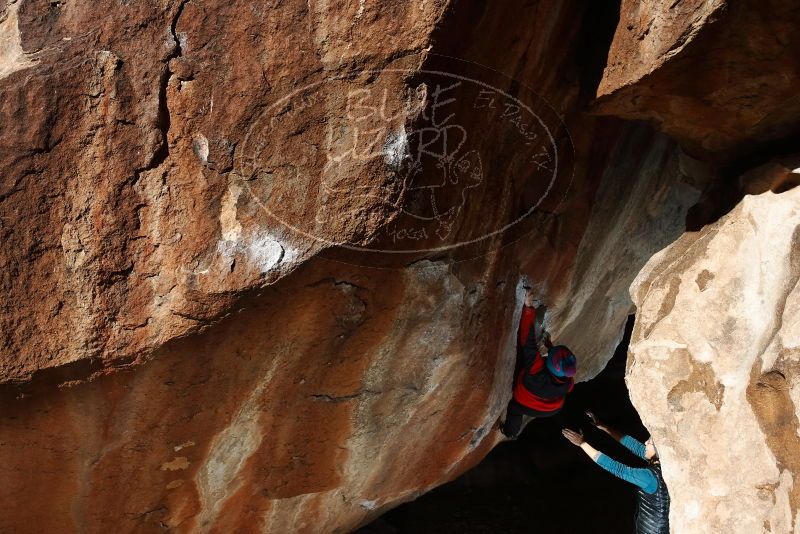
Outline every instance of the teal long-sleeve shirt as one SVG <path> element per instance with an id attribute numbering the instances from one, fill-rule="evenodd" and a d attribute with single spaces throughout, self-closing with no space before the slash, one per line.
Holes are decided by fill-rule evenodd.
<path id="1" fill-rule="evenodd" d="M 611 458 L 602 452 L 596 460 L 597 464 L 615 476 L 637 486 L 650 495 L 658 490 L 658 481 L 656 477 L 649 469 L 643 468 L 634 468 L 621 463 Z M 645 453 L 645 445 L 630 436 L 625 435 L 619 442 L 634 454 L 641 458 L 646 460 Z"/>

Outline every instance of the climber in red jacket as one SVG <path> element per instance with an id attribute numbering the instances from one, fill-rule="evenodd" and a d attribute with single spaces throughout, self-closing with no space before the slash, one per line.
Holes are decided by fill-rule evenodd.
<path id="1" fill-rule="evenodd" d="M 524 416 L 535 417 L 546 417 L 554 415 L 560 411 L 564 403 L 566 395 L 573 389 L 577 363 L 576 358 L 569 349 L 563 346 L 553 346 L 547 334 L 542 335 L 542 351 L 538 346 L 535 332 L 536 310 L 533 306 L 535 297 L 528 290 L 521 316 L 518 337 L 519 347 L 518 358 L 522 361 L 514 381 L 513 396 L 508 406 L 505 420 L 502 430 L 504 435 L 511 438 L 516 437 L 521 429 Z M 543 354 L 545 347 L 547 351 Z"/>

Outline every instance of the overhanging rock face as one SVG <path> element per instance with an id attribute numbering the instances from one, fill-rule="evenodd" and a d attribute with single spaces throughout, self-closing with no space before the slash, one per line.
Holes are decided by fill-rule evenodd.
<path id="1" fill-rule="evenodd" d="M 633 306 L 627 288 L 648 258 L 678 237 L 708 178 L 671 139 L 647 126 L 586 114 L 606 61 L 604 52 L 616 22 L 587 2 L 279 2 L 197 1 L 139 3 L 0 0 L 0 464 L 0 530 L 20 532 L 346 532 L 390 507 L 452 478 L 477 462 L 499 440 L 493 426 L 508 399 L 522 286 L 530 283 L 549 305 L 548 329 L 580 356 L 580 379 L 593 377 L 610 357 Z"/>
<path id="2" fill-rule="evenodd" d="M 2 118 L 0 125 L 2 268 L 2 419 L 0 423 L 0 531 L 185 531 L 342 532 L 474 466 L 498 439 L 493 427 L 507 400 L 514 355 L 513 336 L 524 282 L 532 283 L 551 305 L 551 332 L 581 354 L 583 379 L 599 371 L 610 356 L 632 305 L 625 289 L 649 256 L 680 233 L 685 213 L 698 194 L 681 168 L 675 143 L 645 127 L 622 125 L 579 112 L 580 79 L 576 43 L 583 6 L 446 9 L 446 3 L 404 4 L 285 2 L 259 8 L 248 2 L 180 2 L 162 9 L 136 4 L 61 4 L 5 2 Z M 456 52 L 515 77 L 434 56 Z"/>
<path id="3" fill-rule="evenodd" d="M 724 0 L 665 2 L 654 0 L 622 0 L 620 18 L 594 105 L 596 111 L 625 118 L 650 120 L 658 124 L 660 129 L 681 142 L 693 153 L 711 157 L 736 158 L 773 140 L 797 134 L 797 124 L 800 117 L 800 63 L 796 60 L 800 42 L 797 27 L 800 22 L 800 10 L 797 3 L 789 0 L 732 2 Z"/>
<path id="4" fill-rule="evenodd" d="M 3 289 L 7 303 L 24 302 L 34 291 L 43 313 L 26 313 L 4 306 L 4 344 L 8 355 L 0 365 L 5 379 L 23 380 L 35 371 L 84 361 L 133 363 L 170 339 L 193 332 L 228 309 L 241 291 L 273 282 L 318 252 L 322 242 L 291 233 L 263 212 L 247 191 L 261 192 L 270 161 L 262 151 L 267 144 L 286 162 L 306 162 L 305 170 L 324 166 L 324 131 L 319 125 L 341 113 L 341 103 L 318 102 L 296 121 L 271 120 L 304 101 L 280 99 L 321 79 L 346 72 L 385 68 L 396 63 L 413 71 L 418 67 L 443 4 L 432 2 L 423 7 L 357 12 L 357 6 L 293 2 L 259 9 L 246 2 L 168 2 L 165 8 L 100 3 L 89 7 L 33 1 L 7 3 L 4 39 L 19 42 L 27 54 L 3 71 L 2 152 L 4 216 Z M 321 236 L 347 243 L 367 238 L 374 228 L 331 216 Z M 402 113 L 392 109 L 406 97 L 397 77 L 379 86 L 391 95 L 385 107 L 402 121 Z M 366 221 L 381 220 L 380 197 L 359 207 Z M 350 185 L 377 178 L 364 164 L 352 170 Z M 300 216 L 313 222 L 321 203 L 308 196 L 311 205 Z M 308 182 L 292 180 L 293 195 L 310 195 Z M 366 74 L 343 88 L 355 91 L 365 83 Z M 390 27 L 396 37 L 389 43 L 381 37 Z M 283 144 L 280 139 L 299 137 L 303 143 Z M 253 157 L 263 166 L 253 170 Z"/>
<path id="5" fill-rule="evenodd" d="M 651 259 L 630 289 L 637 306 L 637 321 L 631 343 L 627 381 L 633 401 L 656 440 L 672 500 L 671 523 L 675 532 L 794 532 L 800 500 L 796 480 L 800 470 L 798 407 L 800 356 L 800 290 L 800 189 L 745 197 L 731 213 L 698 233 L 687 234 Z"/>

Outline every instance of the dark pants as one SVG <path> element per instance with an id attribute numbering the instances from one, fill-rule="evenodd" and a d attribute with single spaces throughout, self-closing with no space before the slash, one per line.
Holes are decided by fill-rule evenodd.
<path id="1" fill-rule="evenodd" d="M 502 431 L 505 436 L 510 437 L 517 437 L 521 430 L 525 415 L 532 418 L 547 417 L 557 414 L 558 410 L 551 412 L 541 412 L 524 406 L 512 398 L 508 405 L 505 420 Z"/>

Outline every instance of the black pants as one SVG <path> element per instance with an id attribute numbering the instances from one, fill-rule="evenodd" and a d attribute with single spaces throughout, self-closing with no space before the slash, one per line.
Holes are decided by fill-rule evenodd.
<path id="1" fill-rule="evenodd" d="M 521 430 L 523 421 L 525 416 L 534 418 L 547 417 L 557 414 L 559 410 L 551 412 L 541 412 L 524 406 L 512 398 L 508 405 L 505 420 L 502 431 L 507 437 L 517 437 Z"/>

